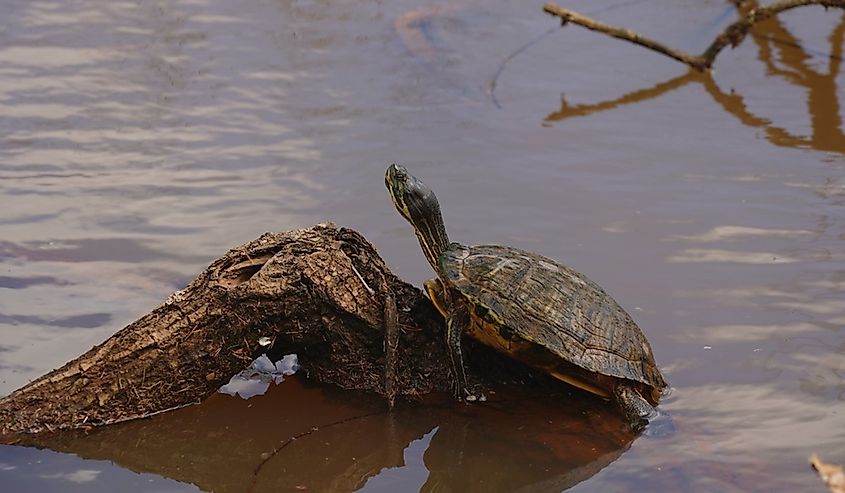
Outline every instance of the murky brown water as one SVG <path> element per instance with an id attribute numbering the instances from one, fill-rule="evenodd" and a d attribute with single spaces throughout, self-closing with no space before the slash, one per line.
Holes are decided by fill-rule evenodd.
<path id="1" fill-rule="evenodd" d="M 738 49 L 720 55 L 713 78 L 690 74 L 670 60 L 575 27 L 553 31 L 508 61 L 490 89 L 503 60 L 556 24 L 533 2 L 228 2 L 215 0 L 124 2 L 71 1 L 5 1 L 0 8 L 0 329 L 0 395 L 69 360 L 152 308 L 230 247 L 269 231 L 305 226 L 328 219 L 364 232 L 398 273 L 416 284 L 432 275 L 408 226 L 394 211 L 381 182 L 386 164 L 401 161 L 437 191 L 451 236 L 465 243 L 507 243 L 560 259 L 602 284 L 640 322 L 675 392 L 661 407 L 675 418 L 677 433 L 664 439 L 627 437 L 611 408 L 578 392 L 535 402 L 513 395 L 498 403 L 469 407 L 432 403 L 403 407 L 391 416 L 371 397 L 303 387 L 295 378 L 248 402 L 222 394 L 197 407 L 68 441 L 63 452 L 0 446 L 0 491 L 284 491 L 306 486 L 310 491 L 557 491 L 575 485 L 572 491 L 822 491 L 805 460 L 814 450 L 827 460 L 845 463 L 845 151 L 842 56 L 845 21 L 840 10 L 804 9 L 764 25 Z M 733 17 L 722 1 L 635 1 L 566 3 L 695 52 Z M 320 427 L 274 453 L 290 437 Z"/>

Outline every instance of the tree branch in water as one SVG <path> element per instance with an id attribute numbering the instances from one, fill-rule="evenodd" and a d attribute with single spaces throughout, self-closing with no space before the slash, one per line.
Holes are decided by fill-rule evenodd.
<path id="1" fill-rule="evenodd" d="M 741 19 L 728 26 L 721 32 L 701 55 L 693 55 L 671 47 L 631 30 L 607 24 L 552 3 L 547 3 L 544 7 L 544 11 L 560 18 L 563 25 L 572 22 L 588 29 L 606 34 L 653 50 L 688 65 L 693 68 L 700 71 L 710 69 L 720 51 L 730 44 L 733 48 L 739 45 L 753 26 L 780 13 L 797 7 L 817 5 L 827 8 L 834 7 L 845 9 L 845 0 L 780 0 L 768 6 L 749 9 Z"/>

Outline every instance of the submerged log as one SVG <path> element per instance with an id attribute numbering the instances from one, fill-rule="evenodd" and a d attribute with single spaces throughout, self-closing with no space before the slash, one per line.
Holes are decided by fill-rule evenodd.
<path id="1" fill-rule="evenodd" d="M 268 233 L 223 255 L 183 289 L 170 296 L 163 304 L 73 361 L 41 377 L 0 400 L 0 441 L 13 441 L 16 435 L 103 425 L 148 416 L 202 401 L 264 351 L 272 358 L 295 352 L 308 378 L 346 388 L 382 393 L 392 402 L 394 394 L 417 395 L 449 388 L 441 318 L 420 291 L 393 275 L 373 247 L 359 232 L 325 223 L 312 228 L 279 233 Z M 390 350 L 385 352 L 385 318 L 388 328 Z"/>

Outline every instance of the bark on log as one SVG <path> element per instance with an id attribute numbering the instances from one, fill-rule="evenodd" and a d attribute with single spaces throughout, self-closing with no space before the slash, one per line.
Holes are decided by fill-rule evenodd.
<path id="1" fill-rule="evenodd" d="M 442 319 L 421 292 L 393 275 L 370 243 L 356 231 L 322 223 L 312 228 L 281 233 L 267 233 L 253 241 L 233 249 L 212 264 L 184 289 L 173 294 L 160 306 L 73 361 L 41 377 L 0 400 L 0 441 L 15 441 L 15 435 L 102 425 L 151 415 L 202 401 L 265 350 L 271 357 L 295 352 L 309 378 L 347 388 L 368 390 L 393 398 L 393 393 L 413 395 L 448 389 L 449 378 L 442 338 Z M 392 318 L 400 333 L 386 373 L 384 340 L 384 317 Z M 263 337 L 273 340 L 269 349 L 258 344 Z"/>

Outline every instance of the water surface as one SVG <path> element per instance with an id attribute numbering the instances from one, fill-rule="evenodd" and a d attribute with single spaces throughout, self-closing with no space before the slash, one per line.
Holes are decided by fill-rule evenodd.
<path id="1" fill-rule="evenodd" d="M 689 73 L 674 61 L 573 26 L 546 32 L 557 23 L 541 12 L 541 3 L 259 1 L 246 5 L 214 0 L 126 2 L 72 1 L 5 1 L 0 14 L 0 188 L 0 395 L 82 353 L 157 305 L 229 248 L 269 230 L 285 230 L 329 220 L 364 232 L 397 273 L 417 285 L 432 275 L 407 224 L 394 212 L 381 180 L 387 163 L 402 162 L 437 191 L 452 239 L 466 243 L 507 243 L 558 259 L 589 275 L 617 299 L 641 325 L 674 392 L 661 406 L 676 420 L 676 435 L 662 439 L 627 437 L 610 407 L 577 391 L 539 402 L 522 398 L 478 408 L 411 403 L 392 416 L 369 397 L 304 387 L 294 379 L 249 402 L 223 395 L 174 416 L 109 429 L 67 445 L 68 454 L 17 447 L 0 447 L 0 481 L 3 491 L 152 491 L 246 491 L 265 487 L 379 491 L 457 491 L 524 488 L 529 491 L 808 491 L 821 488 L 805 462 L 813 450 L 829 461 L 845 462 L 845 156 L 842 53 L 845 24 L 841 11 L 806 8 L 762 25 L 739 48 L 721 53 L 712 77 Z M 566 5 L 692 51 L 701 50 L 734 16 L 724 2 L 573 1 Z M 291 436 L 349 418 L 354 421 L 321 429 L 283 454 L 271 452 Z"/>

